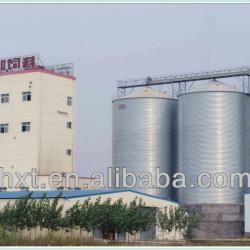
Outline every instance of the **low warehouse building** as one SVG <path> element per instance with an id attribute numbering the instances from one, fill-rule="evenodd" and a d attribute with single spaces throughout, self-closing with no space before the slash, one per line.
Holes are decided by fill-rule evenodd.
<path id="1" fill-rule="evenodd" d="M 129 203 L 136 198 L 141 199 L 145 204 L 145 208 L 162 209 L 173 207 L 173 208 L 178 207 L 177 203 L 169 200 L 156 197 L 148 194 L 142 193 L 138 191 L 127 189 L 97 189 L 95 190 L 64 190 L 42 191 L 34 191 L 32 192 L 26 191 L 0 192 L 0 210 L 8 203 L 14 203 L 18 199 L 24 198 L 31 193 L 31 197 L 34 199 L 42 199 L 46 194 L 46 197 L 52 199 L 60 196 L 59 203 L 63 205 L 63 211 L 65 211 L 72 206 L 78 201 L 81 203 L 88 199 L 94 202 L 99 196 L 102 202 L 110 198 L 112 203 L 120 199 L 122 199 L 124 203 Z M 138 240 L 153 240 L 172 239 L 176 238 L 177 239 L 181 238 L 180 234 L 175 235 L 173 231 L 168 234 L 163 234 L 161 230 L 158 225 L 154 225 L 149 230 L 140 233 L 137 237 Z M 94 236 L 100 237 L 100 232 L 94 232 Z M 118 235 L 118 239 L 124 240 L 124 235 Z M 127 238 L 131 237 L 128 234 L 126 237 Z"/>

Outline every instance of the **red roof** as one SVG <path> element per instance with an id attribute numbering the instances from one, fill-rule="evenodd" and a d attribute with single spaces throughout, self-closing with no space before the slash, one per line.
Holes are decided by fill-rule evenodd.
<path id="1" fill-rule="evenodd" d="M 10 75 L 23 74 L 28 73 L 39 72 L 48 74 L 57 76 L 73 80 L 77 80 L 76 79 L 74 76 L 66 75 L 59 73 L 54 72 L 54 71 L 43 68 L 34 68 L 36 69 L 31 69 L 18 71 L 12 72 L 0 72 L 0 77 L 3 76 Z"/>

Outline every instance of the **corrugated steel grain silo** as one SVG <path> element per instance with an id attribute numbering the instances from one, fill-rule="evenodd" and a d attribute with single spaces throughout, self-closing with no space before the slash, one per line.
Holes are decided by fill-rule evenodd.
<path id="1" fill-rule="evenodd" d="M 250 94 L 246 94 L 244 110 L 244 161 L 245 171 L 246 173 L 250 173 Z M 250 192 L 250 188 L 246 187 L 245 190 L 245 192 L 249 193 Z"/>
<path id="2" fill-rule="evenodd" d="M 235 172 L 243 173 L 245 157 L 244 154 L 244 124 L 245 120 L 244 113 L 244 108 L 246 95 L 232 87 L 217 81 L 213 81 L 200 88 L 193 88 L 188 92 L 178 96 L 178 171 L 184 173 L 186 178 L 187 188 L 182 188 L 178 190 L 178 202 L 186 204 L 209 203 L 243 203 L 243 189 L 237 188 L 230 188 L 229 181 L 226 186 L 222 188 L 216 188 L 214 184 L 207 188 L 201 188 L 197 187 L 197 178 L 200 173 L 210 173 L 213 179 L 215 172 L 224 172 L 229 180 L 229 174 Z M 208 184 L 210 179 L 203 177 L 203 184 Z M 222 183 L 218 177 L 218 184 Z M 193 183 L 196 187 L 190 187 Z"/>
<path id="3" fill-rule="evenodd" d="M 176 121 L 177 101 L 170 96 L 163 92 L 160 92 L 152 88 L 146 87 L 125 96 L 118 98 L 113 101 L 113 127 L 112 164 L 113 170 L 118 167 L 122 173 L 122 168 L 126 168 L 126 172 L 131 172 L 138 176 L 144 172 L 149 172 L 152 176 L 152 180 L 155 181 L 156 167 L 161 172 L 167 172 L 171 177 L 175 163 Z M 157 196 L 167 198 L 171 198 L 171 188 L 146 188 L 142 189 L 137 186 L 135 189 Z"/>

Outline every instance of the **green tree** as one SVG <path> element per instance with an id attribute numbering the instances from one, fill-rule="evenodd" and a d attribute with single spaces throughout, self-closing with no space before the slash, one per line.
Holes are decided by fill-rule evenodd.
<path id="1" fill-rule="evenodd" d="M 12 215 L 14 215 L 14 206 L 9 203 L 11 202 L 8 202 L 4 207 L 1 212 L 0 222 L 4 229 L 10 231 L 12 231 L 16 229 L 16 218 Z"/>
<path id="2" fill-rule="evenodd" d="M 81 211 L 82 218 L 85 218 L 84 227 L 87 231 L 98 229 L 102 234 L 103 238 L 110 238 L 114 239 L 115 234 L 119 234 L 120 233 L 125 232 L 127 223 L 126 224 L 127 215 L 126 217 L 127 211 L 127 205 L 123 203 L 122 199 L 118 199 L 118 200 L 112 203 L 110 198 L 101 203 L 100 196 L 94 203 L 90 203 L 86 204 L 81 208 L 82 212 Z"/>
<path id="3" fill-rule="evenodd" d="M 186 218 L 187 214 L 185 210 L 182 206 L 178 206 L 180 207 L 174 207 L 176 208 L 170 207 L 169 212 L 169 216 L 170 224 L 172 227 L 174 231 L 175 238 L 176 240 L 176 233 L 179 232 L 179 233 L 184 229 L 186 225 L 185 226 Z"/>
<path id="4" fill-rule="evenodd" d="M 18 230 L 28 229 L 29 230 L 34 227 L 35 227 L 37 223 L 35 219 L 34 218 L 36 212 L 35 209 L 36 205 L 36 201 L 33 199 L 32 198 L 32 192 L 26 196 L 20 199 L 16 200 L 14 204 L 12 206 L 12 216 L 15 221 L 15 226 L 17 229 Z"/>
<path id="5" fill-rule="evenodd" d="M 115 225 L 113 220 L 112 211 L 111 199 L 110 198 L 105 201 L 97 206 L 97 204 L 95 204 L 94 210 L 95 208 L 95 213 L 96 219 L 95 217 L 94 222 L 96 222 L 96 228 L 100 230 L 102 232 L 103 238 L 106 238 L 107 236 L 115 233 Z M 93 219 L 93 214 L 92 217 Z"/>
<path id="6" fill-rule="evenodd" d="M 46 198 L 46 193 L 39 201 L 36 205 L 36 211 L 35 218 L 37 221 L 38 225 L 40 228 L 40 230 L 47 228 L 47 219 L 46 217 L 48 213 L 49 209 L 49 200 L 50 199 Z"/>
<path id="7" fill-rule="evenodd" d="M 0 222 L 3 227 L 8 229 L 9 230 L 17 229 L 18 230 L 28 229 L 29 230 L 37 226 L 37 221 L 35 217 L 36 213 L 36 200 L 35 200 L 31 198 L 32 194 L 33 193 L 29 193 L 28 195 L 20 199 L 16 200 L 14 204 L 10 205 L 10 203 L 9 203 L 5 206 L 1 212 L 1 217 Z"/>
<path id="8" fill-rule="evenodd" d="M 78 202 L 73 205 L 73 206 L 66 210 L 65 215 L 62 220 L 62 227 L 66 229 L 67 230 L 71 230 L 75 227 L 79 225 L 80 215 L 80 211 L 79 202 Z"/>
<path id="9" fill-rule="evenodd" d="M 39 224 L 39 220 L 37 218 L 37 200 L 33 199 L 30 199 L 28 205 L 29 214 L 29 218 L 27 228 L 29 230 L 33 228 L 35 228 L 35 231 L 36 229 Z"/>
<path id="10" fill-rule="evenodd" d="M 101 227 L 102 222 L 100 221 L 101 213 L 100 209 L 101 203 L 101 197 L 99 197 L 94 201 L 96 202 L 89 202 L 88 205 L 87 225 L 87 230 L 92 231 L 92 232 L 97 229 L 100 229 Z"/>
<path id="11" fill-rule="evenodd" d="M 66 209 L 65 215 L 63 219 L 63 223 L 64 227 L 68 230 L 72 230 L 75 227 L 79 227 L 80 229 L 80 234 L 83 229 L 89 232 L 90 232 L 92 228 L 91 226 L 90 205 L 91 207 L 90 199 L 86 199 L 81 205 L 79 202 L 79 201 L 67 210 Z"/>
<path id="12" fill-rule="evenodd" d="M 127 207 L 126 218 L 126 225 L 125 227 L 127 232 L 135 236 L 140 232 L 146 231 L 151 225 L 155 224 L 155 215 L 152 209 L 148 209 L 145 207 L 145 203 L 141 199 L 135 198 L 134 200 L 130 202 L 129 206 Z"/>
<path id="13" fill-rule="evenodd" d="M 61 226 L 62 219 L 62 215 L 63 205 L 59 205 L 59 197 L 57 197 L 53 199 L 51 203 L 49 200 L 49 204 L 45 210 L 46 211 L 46 215 L 45 216 L 46 220 L 45 224 L 49 231 L 57 231 Z"/>
<path id="14" fill-rule="evenodd" d="M 86 199 L 79 207 L 79 217 L 80 215 L 79 222 L 80 232 L 80 234 L 83 229 L 87 231 L 87 232 L 91 232 L 91 231 L 93 227 L 93 223 L 96 223 L 96 217 L 95 219 L 92 224 L 91 222 L 91 218 L 93 221 L 94 215 L 92 210 L 91 212 L 91 209 L 93 205 L 94 204 L 90 202 L 90 199 Z"/>
<path id="15" fill-rule="evenodd" d="M 18 230 L 22 230 L 28 226 L 30 218 L 29 208 L 28 203 L 31 196 L 31 194 L 30 194 L 25 197 L 20 199 L 18 199 L 16 200 L 13 206 L 13 216 L 15 219 L 16 226 Z"/>
<path id="16" fill-rule="evenodd" d="M 126 222 L 127 206 L 128 205 L 124 204 L 122 199 L 118 199 L 118 200 L 114 202 L 112 206 L 112 211 L 111 216 L 114 226 L 113 230 L 114 228 L 115 233 L 119 234 L 121 233 L 125 233 L 126 231 L 126 227 L 127 223 Z"/>
<path id="17" fill-rule="evenodd" d="M 158 210 L 157 213 L 157 223 L 158 225 L 161 229 L 163 233 L 163 237 L 165 232 L 170 233 L 173 229 L 173 224 L 169 217 L 168 209 L 165 207 L 166 208 L 162 211 L 163 210 Z"/>
<path id="18" fill-rule="evenodd" d="M 102 231 L 103 235 L 108 234 L 112 235 L 114 238 L 115 234 L 118 234 L 126 231 L 126 213 L 127 212 L 126 208 L 127 208 L 126 204 L 124 204 L 122 199 L 118 199 L 118 200 L 112 203 L 111 204 L 111 199 L 108 199 L 102 203 L 99 207 L 97 207 L 98 216 L 100 220 L 98 224 L 98 229 Z"/>
<path id="19" fill-rule="evenodd" d="M 35 212 L 36 210 L 36 215 L 35 217 L 41 230 L 43 229 L 47 229 L 50 231 L 55 231 L 59 229 L 62 225 L 63 218 L 62 215 L 63 205 L 59 205 L 59 199 L 61 195 L 60 193 L 56 198 L 52 199 L 47 198 L 45 194 L 36 205 Z"/>
<path id="20" fill-rule="evenodd" d="M 193 235 L 192 233 L 194 228 L 198 227 L 200 222 L 201 216 L 195 213 L 189 214 L 184 207 L 180 206 L 176 208 L 170 207 L 169 209 L 165 208 L 164 211 L 159 210 L 157 215 L 158 223 L 158 224 L 163 232 L 169 232 L 174 231 L 175 238 L 176 240 L 176 234 L 177 232 L 181 233 L 184 238 L 187 239 L 191 239 Z"/>
<path id="21" fill-rule="evenodd" d="M 193 237 L 193 231 L 194 229 L 199 227 L 202 216 L 198 214 L 193 213 L 186 215 L 185 227 L 182 234 L 185 239 L 192 239 Z"/>

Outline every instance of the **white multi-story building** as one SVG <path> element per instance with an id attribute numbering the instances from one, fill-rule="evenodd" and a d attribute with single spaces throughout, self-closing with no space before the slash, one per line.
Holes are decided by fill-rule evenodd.
<path id="1" fill-rule="evenodd" d="M 73 172 L 74 160 L 74 142 L 75 120 L 75 77 L 71 74 L 67 74 L 62 71 L 37 65 L 34 56 L 31 64 L 27 66 L 27 57 L 0 60 L 0 167 L 4 168 L 4 171 L 19 172 L 31 171 L 32 168 L 36 168 L 39 176 L 47 176 L 53 172 Z"/>

